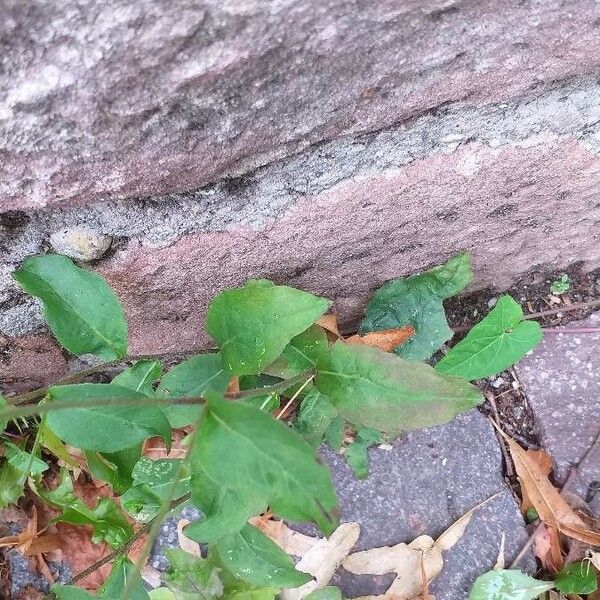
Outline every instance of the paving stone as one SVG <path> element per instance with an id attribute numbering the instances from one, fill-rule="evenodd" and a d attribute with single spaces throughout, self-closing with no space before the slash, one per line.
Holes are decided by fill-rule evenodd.
<path id="1" fill-rule="evenodd" d="M 539 346 L 517 366 L 517 372 L 533 410 L 541 445 L 550 452 L 556 462 L 555 472 L 557 483 L 564 484 L 572 467 L 578 464 L 600 434 L 600 333 L 547 333 Z M 600 478 L 600 444 L 596 444 L 580 468 L 569 489 L 589 501 L 596 515 L 600 517 L 600 499 L 593 497 Z M 568 328 L 587 328 L 600 326 L 600 311 L 583 321 L 570 324 Z"/>
<path id="2" fill-rule="evenodd" d="M 331 470 L 340 501 L 342 521 L 358 521 L 361 526 L 361 534 L 355 549 L 364 549 L 410 541 L 424 533 L 435 538 L 467 511 L 493 495 L 499 494 L 474 516 L 465 533 L 456 546 L 446 553 L 444 570 L 430 587 L 437 600 L 467 600 L 473 580 L 480 574 L 492 568 L 498 555 L 502 531 L 506 536 L 506 560 L 511 561 L 528 537 L 517 503 L 503 481 L 500 449 L 491 427 L 485 418 L 476 410 L 460 416 L 447 425 L 413 432 L 394 442 L 391 449 L 372 448 L 369 452 L 369 477 L 365 480 L 356 480 L 342 457 L 327 449 L 322 453 Z M 384 592 L 393 577 L 354 576 L 340 571 L 333 582 L 340 586 L 345 598 Z"/>

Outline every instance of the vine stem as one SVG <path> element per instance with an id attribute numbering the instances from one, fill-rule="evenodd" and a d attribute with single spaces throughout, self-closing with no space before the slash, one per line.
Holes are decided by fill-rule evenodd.
<path id="1" fill-rule="evenodd" d="M 41 415 L 60 410 L 67 410 L 87 408 L 96 408 L 106 406 L 116 407 L 192 405 L 202 405 L 206 403 L 206 399 L 202 396 L 197 397 L 157 398 L 91 398 L 72 402 L 56 401 L 40 404 L 10 406 L 0 411 L 0 419 L 11 419 L 36 415 Z M 234 400 L 256 397 L 270 394 L 283 392 L 294 385 L 303 382 L 309 377 L 314 377 L 314 370 L 310 370 L 270 386 L 229 393 L 224 395 L 225 399 Z"/>
<path id="2" fill-rule="evenodd" d="M 70 585 L 77 583 L 93 573 L 101 567 L 129 551 L 134 544 L 147 533 L 151 530 L 154 522 L 158 520 L 158 515 L 139 529 L 125 542 L 121 546 L 97 561 L 73 577 L 67 584 Z M 191 496 L 190 492 L 170 502 L 167 513 L 189 500 Z"/>
<path id="3" fill-rule="evenodd" d="M 133 355 L 112 361 L 104 362 L 64 377 L 49 386 L 42 387 L 23 394 L 17 395 L 9 399 L 10 403 L 14 405 L 27 404 L 44 397 L 51 386 L 62 385 L 66 385 L 80 382 L 89 376 L 101 372 L 118 365 L 127 362 L 141 360 L 150 360 L 171 357 L 188 356 L 196 353 L 197 350 L 184 351 L 156 354 L 140 355 Z"/>

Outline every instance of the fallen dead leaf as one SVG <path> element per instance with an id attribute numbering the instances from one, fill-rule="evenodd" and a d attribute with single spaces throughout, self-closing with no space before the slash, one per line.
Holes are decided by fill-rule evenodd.
<path id="1" fill-rule="evenodd" d="M 229 381 L 228 387 L 226 391 L 226 394 L 236 394 L 240 392 L 240 388 L 239 377 L 235 376 L 232 376 Z"/>
<path id="2" fill-rule="evenodd" d="M 494 570 L 501 570 L 505 569 L 505 547 L 506 537 L 505 532 L 502 532 L 500 546 L 498 556 L 496 562 L 494 566 Z"/>
<path id="3" fill-rule="evenodd" d="M 48 533 L 44 533 L 43 530 L 38 532 L 38 518 L 36 505 L 32 505 L 31 511 L 31 515 L 24 530 L 20 533 L 16 535 L 7 536 L 0 538 L 0 547 L 15 547 L 18 551 L 27 556 L 33 556 L 48 552 L 54 551 L 60 547 L 60 541 L 55 534 Z"/>
<path id="4" fill-rule="evenodd" d="M 202 556 L 200 547 L 198 543 L 192 540 L 186 536 L 183 532 L 183 528 L 191 522 L 186 519 L 182 519 L 177 522 L 177 526 L 178 542 L 181 549 L 197 557 L 201 557 Z"/>
<path id="5" fill-rule="evenodd" d="M 600 532 L 590 529 L 584 522 L 573 510 L 559 492 L 550 482 L 548 478 L 540 468 L 538 462 L 532 458 L 521 446 L 509 437 L 494 424 L 507 442 L 521 486 L 526 492 L 541 520 L 549 526 L 555 528 L 563 534 L 593 546 L 600 545 Z"/>
<path id="6" fill-rule="evenodd" d="M 310 573 L 315 579 L 298 588 L 283 590 L 280 595 L 281 600 L 300 600 L 310 593 L 327 585 L 336 570 L 348 554 L 358 539 L 360 532 L 360 527 L 358 523 L 351 522 L 342 524 L 334 531 L 330 537 L 321 539 L 302 556 L 296 567 L 300 571 Z"/>
<path id="7" fill-rule="evenodd" d="M 383 575 L 387 573 L 396 573 L 396 578 L 384 595 L 362 597 L 361 600 L 427 600 L 428 596 L 427 586 L 443 569 L 443 559 L 442 552 L 447 551 L 459 541 L 475 512 L 500 494 L 495 494 L 467 512 L 438 537 L 437 541 L 425 535 L 419 537 L 409 544 L 399 544 L 389 547 L 382 547 L 351 554 L 343 561 L 343 568 L 354 574 Z"/>
<path id="8" fill-rule="evenodd" d="M 340 338 L 342 337 L 339 331 L 336 315 L 332 314 L 325 314 L 315 323 L 320 326 L 324 329 L 335 338 Z"/>
<path id="9" fill-rule="evenodd" d="M 542 524 L 539 531 L 536 533 L 534 543 L 534 553 L 540 560 L 545 570 L 556 573 L 561 570 L 564 564 L 558 531 L 554 528 Z"/>
<path id="10" fill-rule="evenodd" d="M 190 433 L 185 428 L 172 430 L 172 447 L 170 452 L 168 452 L 163 440 L 158 437 L 154 437 L 147 439 L 144 443 L 142 452 L 143 456 L 156 460 L 167 458 L 185 458 L 189 449 L 182 444 L 183 439 Z"/>
<path id="11" fill-rule="evenodd" d="M 540 473 L 547 477 L 549 476 L 554 466 L 554 462 L 551 456 L 545 450 L 539 450 L 529 449 L 525 451 L 532 462 L 536 464 Z M 522 493 L 521 511 L 525 514 L 529 509 L 534 507 L 529 497 L 527 490 L 523 488 Z"/>
<path id="12" fill-rule="evenodd" d="M 303 556 L 313 547 L 319 542 L 319 538 L 308 536 L 293 530 L 288 527 L 281 521 L 277 521 L 259 516 L 249 520 L 250 523 L 258 528 L 268 537 L 284 550 L 288 554 L 299 557 Z"/>
<path id="13" fill-rule="evenodd" d="M 404 327 L 382 330 L 368 333 L 364 335 L 353 335 L 345 340 L 346 344 L 355 345 L 359 344 L 378 348 L 387 352 L 391 352 L 396 348 L 407 340 L 416 332 L 412 324 Z"/>

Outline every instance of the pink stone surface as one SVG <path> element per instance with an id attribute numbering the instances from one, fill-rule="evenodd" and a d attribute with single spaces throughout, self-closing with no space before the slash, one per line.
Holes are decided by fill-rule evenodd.
<path id="1" fill-rule="evenodd" d="M 493 149 L 473 143 L 449 155 L 436 156 L 373 176 L 348 180 L 317 196 L 302 199 L 282 217 L 260 229 L 240 228 L 225 232 L 189 235 L 166 248 L 154 248 L 134 241 L 103 265 L 102 271 L 124 301 L 130 325 L 132 351 L 138 354 L 201 348 L 211 344 L 203 332 L 203 320 L 209 299 L 225 288 L 239 285 L 249 277 L 264 277 L 303 288 L 333 299 L 344 326 L 354 324 L 373 290 L 387 280 L 439 263 L 460 250 L 469 250 L 473 256 L 477 286 L 506 286 L 519 275 L 539 266 L 561 267 L 582 259 L 591 267 L 600 264 L 600 244 L 590 244 L 590 237 L 599 236 L 600 210 L 597 194 L 600 160 L 576 141 L 568 139 L 542 139 L 536 146 Z"/>
<path id="2" fill-rule="evenodd" d="M 54 382 L 61 377 L 66 374 L 67 368 L 66 360 L 57 344 L 48 335 L 28 335 L 15 339 L 0 335 L 0 392 L 22 392 L 32 388 L 42 387 Z"/>
<path id="3" fill-rule="evenodd" d="M 540 2 L 477 0 L 346 1 L 150 0 L 138 3 L 120 0 L 84 4 L 73 0 L 8 1 L 0 26 L 0 39 L 4 40 L 0 92 L 0 212 L 89 201 L 115 196 L 147 196 L 189 190 L 225 175 L 238 174 L 321 141 L 361 132 L 379 130 L 451 104 L 472 105 L 500 101 L 543 90 L 578 75 L 596 74 L 600 67 L 599 4 L 591 0 L 551 0 Z"/>

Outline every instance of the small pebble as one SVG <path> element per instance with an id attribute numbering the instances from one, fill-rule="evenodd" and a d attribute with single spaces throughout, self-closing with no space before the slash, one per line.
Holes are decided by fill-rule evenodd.
<path id="1" fill-rule="evenodd" d="M 497 303 L 498 299 L 497 297 L 493 297 L 488 300 L 487 304 L 490 309 L 494 307 Z"/>
<path id="2" fill-rule="evenodd" d="M 50 237 L 50 242 L 53 248 L 57 253 L 65 255 L 73 259 L 81 261 L 90 261 L 100 259 L 108 250 L 112 242 L 111 236 L 104 235 L 95 230 L 82 227 L 74 227 L 53 233 Z"/>
<path id="3" fill-rule="evenodd" d="M 501 387 L 505 382 L 503 378 L 502 377 L 498 377 L 492 382 L 492 386 L 497 389 Z"/>

